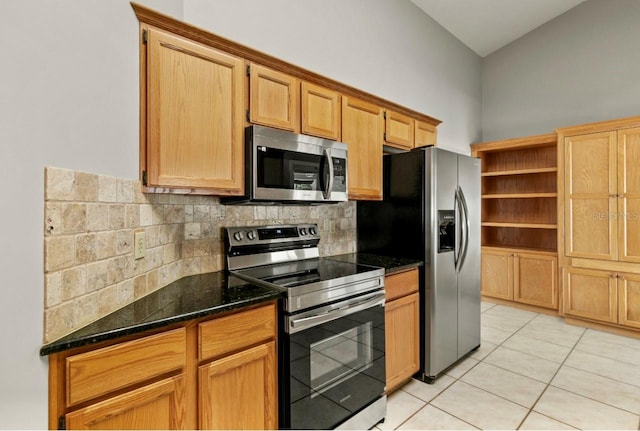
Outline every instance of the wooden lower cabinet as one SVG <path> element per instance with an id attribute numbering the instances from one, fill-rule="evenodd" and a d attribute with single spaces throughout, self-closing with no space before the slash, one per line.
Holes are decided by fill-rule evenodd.
<path id="1" fill-rule="evenodd" d="M 504 249 L 483 247 L 481 257 L 481 295 L 547 308 L 558 310 L 557 254 L 548 252 L 526 251 L 514 249 Z"/>
<path id="2" fill-rule="evenodd" d="M 579 268 L 566 268 L 564 272 L 564 296 L 563 307 L 565 315 L 610 323 L 618 323 L 617 312 L 618 307 L 617 294 L 617 281 L 613 272 Z"/>
<path id="3" fill-rule="evenodd" d="M 513 253 L 504 251 L 487 249 L 483 248 L 481 254 L 481 291 L 482 295 L 508 300 L 513 300 Z"/>
<path id="4" fill-rule="evenodd" d="M 96 430 L 103 429 L 115 430 L 134 429 L 151 429 L 155 430 L 172 429 L 186 429 L 185 420 L 185 384 L 183 375 L 179 375 L 150 384 L 78 410 L 66 415 L 66 429 Z"/>
<path id="5" fill-rule="evenodd" d="M 626 327 L 640 329 L 640 275 L 591 269 L 570 267 L 564 270 L 564 315 L 607 323 L 621 325 Z"/>
<path id="6" fill-rule="evenodd" d="M 385 306 L 385 348 L 386 378 L 387 392 L 395 389 L 415 374 L 419 369 L 420 354 L 419 349 L 419 304 L 418 281 L 418 270 L 414 269 L 409 271 L 387 276 L 385 282 L 387 302 Z"/>
<path id="7" fill-rule="evenodd" d="M 618 277 L 619 321 L 620 324 L 630 327 L 640 329 L 640 275 L 623 274 Z"/>
<path id="8" fill-rule="evenodd" d="M 277 362 L 276 343 L 277 325 L 276 302 L 266 304 L 207 320 L 195 320 L 186 322 L 180 327 L 97 348 L 81 348 L 50 355 L 49 428 L 58 428 L 65 425 L 67 429 L 194 429 L 198 427 L 206 429 L 277 429 Z M 224 339 L 229 339 L 230 350 L 225 348 Z"/>
<path id="9" fill-rule="evenodd" d="M 199 369 L 199 429 L 277 429 L 276 371 L 276 349 L 275 342 L 270 342 L 203 365 Z"/>

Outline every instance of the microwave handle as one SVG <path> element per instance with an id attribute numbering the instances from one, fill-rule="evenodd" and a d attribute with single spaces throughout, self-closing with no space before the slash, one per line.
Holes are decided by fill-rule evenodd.
<path id="1" fill-rule="evenodd" d="M 323 191 L 323 195 L 324 199 L 328 200 L 331 196 L 331 192 L 333 188 L 334 176 L 334 171 L 333 160 L 331 156 L 328 148 L 324 148 L 324 156 L 327 160 L 327 164 L 329 167 L 329 173 L 328 184 L 325 184 L 325 188 Z"/>

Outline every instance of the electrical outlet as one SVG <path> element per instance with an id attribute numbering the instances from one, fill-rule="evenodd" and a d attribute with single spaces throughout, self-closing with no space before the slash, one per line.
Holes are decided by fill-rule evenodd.
<path id="1" fill-rule="evenodd" d="M 139 259 L 144 258 L 146 254 L 146 240 L 144 231 L 134 232 L 134 258 Z"/>

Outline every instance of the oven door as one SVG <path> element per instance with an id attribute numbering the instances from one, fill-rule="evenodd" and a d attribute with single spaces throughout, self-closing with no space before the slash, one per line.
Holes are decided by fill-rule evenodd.
<path id="1" fill-rule="evenodd" d="M 283 362 L 280 405 L 281 409 L 281 427 L 297 429 L 332 429 L 381 397 L 385 390 L 384 291 L 379 291 L 285 318 L 285 331 L 283 343 Z"/>

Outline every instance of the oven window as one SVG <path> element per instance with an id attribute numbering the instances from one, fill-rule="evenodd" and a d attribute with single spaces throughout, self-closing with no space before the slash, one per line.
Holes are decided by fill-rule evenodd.
<path id="1" fill-rule="evenodd" d="M 332 429 L 367 405 L 379 398 L 384 393 L 385 383 L 384 306 L 376 306 L 329 322 L 323 323 L 293 334 L 283 334 L 284 353 L 283 360 L 286 365 L 282 373 L 280 415 L 281 427 L 296 429 Z"/>
<path id="2" fill-rule="evenodd" d="M 312 396 L 323 392 L 342 382 L 354 375 L 371 367 L 373 354 L 372 330 L 371 321 L 313 344 L 310 347 L 310 374 L 311 388 L 313 392 Z"/>

